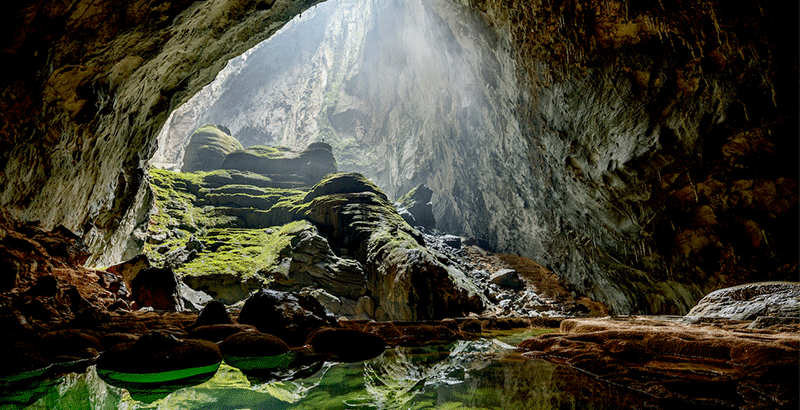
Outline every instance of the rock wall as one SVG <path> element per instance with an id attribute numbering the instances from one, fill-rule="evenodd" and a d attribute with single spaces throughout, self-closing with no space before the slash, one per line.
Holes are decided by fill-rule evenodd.
<path id="1" fill-rule="evenodd" d="M 156 134 L 171 111 L 212 80 L 228 59 L 240 54 L 267 37 L 316 1 L 270 0 L 213 0 L 208 2 L 139 0 L 128 2 L 78 0 L 16 3 L 4 6 L 2 47 L 3 58 L 10 71 L 0 79 L 2 94 L 2 134 L 0 138 L 0 205 L 18 220 L 40 220 L 45 230 L 61 224 L 83 237 L 92 250 L 91 264 L 107 265 L 136 253 L 142 244 L 130 232 L 143 230 L 152 198 L 143 167 L 155 150 Z"/>
<path id="2" fill-rule="evenodd" d="M 337 33 L 361 46 L 341 49 L 346 42 L 328 42 L 321 54 L 303 54 L 307 43 L 294 44 L 303 62 L 295 67 L 318 71 L 324 86 L 301 82 L 302 93 L 320 93 L 312 116 L 284 106 L 265 111 L 271 127 L 280 116 L 292 118 L 294 133 L 215 121 L 250 139 L 267 138 L 294 147 L 324 137 L 333 145 L 341 170 L 359 169 L 393 194 L 423 183 L 432 188 L 438 228 L 484 239 L 503 252 L 523 254 L 547 265 L 580 292 L 607 303 L 616 313 L 639 312 L 683 313 L 710 289 L 746 281 L 797 279 L 797 38 L 784 35 L 786 27 L 796 27 L 797 5 L 760 1 L 635 2 L 603 0 L 577 2 L 459 0 L 455 1 L 373 2 L 359 11 L 389 13 L 389 18 L 341 19 Z M 18 220 L 40 220 L 45 229 L 60 224 L 83 236 L 93 251 L 90 263 L 105 264 L 136 251 L 138 243 L 133 231 L 144 226 L 152 197 L 141 166 L 156 150 L 157 133 L 169 112 L 209 83 L 231 57 L 241 54 L 316 2 L 280 0 L 140 1 L 124 3 L 85 0 L 68 3 L 52 1 L 6 6 L 2 51 L 11 73 L 2 78 L 0 205 Z M 256 92 L 243 81 L 239 92 Z"/>

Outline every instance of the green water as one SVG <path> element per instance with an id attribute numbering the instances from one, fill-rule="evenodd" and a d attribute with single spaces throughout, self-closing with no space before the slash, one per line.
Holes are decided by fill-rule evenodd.
<path id="1" fill-rule="evenodd" d="M 134 392 L 110 385 L 99 378 L 93 366 L 82 373 L 73 373 L 53 380 L 31 383 L 16 391 L 6 388 L 0 395 L 3 409 L 215 409 L 448 409 L 613 409 L 627 407 L 639 402 L 638 397 L 622 388 L 607 385 L 566 367 L 543 360 L 523 358 L 505 341 L 516 342 L 529 335 L 516 334 L 421 348 L 394 348 L 371 360 L 354 363 L 320 363 L 305 369 L 302 375 L 291 380 L 266 380 L 247 376 L 238 369 L 223 363 L 213 377 L 193 386 L 171 386 L 162 391 Z"/>

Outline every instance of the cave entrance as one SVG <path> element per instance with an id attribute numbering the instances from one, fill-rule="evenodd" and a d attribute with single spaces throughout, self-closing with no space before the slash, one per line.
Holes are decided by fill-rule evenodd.
<path id="1" fill-rule="evenodd" d="M 464 192 L 464 176 L 452 173 L 476 161 L 487 145 L 496 145 L 497 136 L 508 137 L 519 129 L 514 113 L 517 94 L 515 68 L 506 44 L 474 11 L 448 0 L 425 1 L 331 0 L 313 7 L 294 19 L 272 37 L 230 61 L 213 82 L 172 113 L 158 136 L 158 150 L 150 162 L 156 167 L 180 170 L 184 151 L 192 132 L 205 123 L 218 124 L 246 147 L 259 145 L 286 146 L 300 151 L 313 142 L 324 141 L 332 145 L 340 171 L 360 172 L 379 185 L 390 197 L 398 197 L 419 183 L 429 184 L 442 199 L 437 206 L 440 217 L 457 209 L 453 192 Z M 456 180 L 462 180 L 459 190 L 454 190 Z"/>

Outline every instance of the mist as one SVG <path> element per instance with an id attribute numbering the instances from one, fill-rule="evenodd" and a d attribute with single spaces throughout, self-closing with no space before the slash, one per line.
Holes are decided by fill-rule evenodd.
<path id="1" fill-rule="evenodd" d="M 245 147 L 255 145 L 284 145 L 300 150 L 312 142 L 324 140 L 333 146 L 340 170 L 360 172 L 373 180 L 393 197 L 422 182 L 436 189 L 465 190 L 463 180 L 471 177 L 458 172 L 436 173 L 437 168 L 462 168 L 468 161 L 493 161 L 500 167 L 508 159 L 485 151 L 489 141 L 494 145 L 508 138 L 520 138 L 514 107 L 520 98 L 509 48 L 471 10 L 449 1 L 426 1 L 330 0 L 302 14 L 269 39 L 229 62 L 216 80 L 172 114 L 159 135 L 159 148 L 152 162 L 157 166 L 180 169 L 183 150 L 192 131 L 206 122 L 224 125 Z M 438 214 L 457 211 L 456 203 L 438 204 Z"/>

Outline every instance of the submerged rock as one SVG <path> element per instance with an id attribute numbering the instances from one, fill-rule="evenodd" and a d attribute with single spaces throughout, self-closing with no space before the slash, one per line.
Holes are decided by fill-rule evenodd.
<path id="1" fill-rule="evenodd" d="M 623 319 L 566 319 L 561 324 L 561 334 L 547 334 L 523 341 L 519 347 L 528 358 L 543 358 L 565 364 L 613 384 L 622 384 L 628 388 L 647 394 L 648 402 L 643 408 L 671 408 L 686 406 L 693 408 L 726 408 L 785 409 L 796 408 L 798 403 L 798 347 L 800 339 L 796 328 L 789 332 L 746 333 L 732 326 L 695 326 L 639 317 Z"/>

